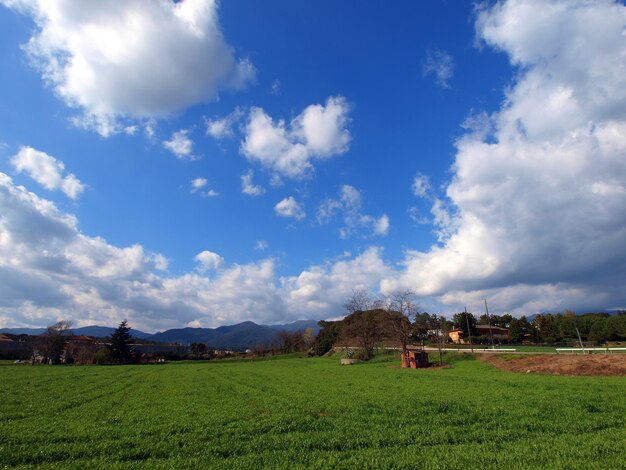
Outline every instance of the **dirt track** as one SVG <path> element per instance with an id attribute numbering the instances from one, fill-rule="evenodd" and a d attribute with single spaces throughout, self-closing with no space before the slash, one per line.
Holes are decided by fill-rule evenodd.
<path id="1" fill-rule="evenodd" d="M 480 360 L 500 369 L 515 372 L 548 374 L 549 375 L 596 376 L 626 376 L 626 354 L 609 354 L 605 355 L 597 354 L 590 355 L 574 354 L 567 354 L 551 355 L 543 354 L 534 356 L 516 357 L 501 355 L 478 355 Z"/>

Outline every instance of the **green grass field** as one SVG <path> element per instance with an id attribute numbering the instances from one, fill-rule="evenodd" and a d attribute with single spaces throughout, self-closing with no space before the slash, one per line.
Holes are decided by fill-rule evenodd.
<path id="1" fill-rule="evenodd" d="M 452 368 L 414 371 L 391 368 L 390 358 L 377 358 L 370 363 L 342 367 L 336 357 L 325 358 L 211 362 L 137 366 L 28 366 L 6 365 L 0 366 L 0 466 L 50 468 L 507 468 L 626 468 L 626 377 L 555 377 L 501 372 L 468 357 L 453 359 Z"/>
<path id="2" fill-rule="evenodd" d="M 494 347 L 496 350 L 503 349 L 514 349 L 518 352 L 547 353 L 552 354 L 557 353 L 557 348 L 561 348 L 562 346 L 529 345 L 528 345 L 506 345 Z M 454 349 L 470 350 L 470 345 L 452 345 L 448 344 L 445 348 L 449 350 Z M 586 354 L 592 353 L 595 354 L 606 354 L 606 351 L 599 351 L 586 349 Z M 490 345 L 475 345 L 475 349 L 491 349 Z M 621 351 L 611 351 L 610 354 L 625 354 L 626 351 L 619 350 Z M 626 347 L 623 343 L 614 346 L 617 347 Z"/>

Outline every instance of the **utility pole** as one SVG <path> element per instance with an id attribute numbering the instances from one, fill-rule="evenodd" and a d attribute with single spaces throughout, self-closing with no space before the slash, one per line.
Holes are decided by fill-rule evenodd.
<path id="1" fill-rule="evenodd" d="M 581 347 L 582 351 L 582 354 L 585 354 L 584 344 L 583 343 L 578 329 L 576 325 L 575 327 L 575 331 L 576 330 Z"/>
<path id="2" fill-rule="evenodd" d="M 493 336 L 491 324 L 490 317 L 488 309 L 486 297 L 484 300 L 486 311 L 486 313 L 488 318 L 488 322 L 490 334 L 490 338 L 492 349 L 492 350 L 495 349 L 493 340 Z"/>
<path id="3" fill-rule="evenodd" d="M 470 326 L 469 319 L 466 307 L 464 307 L 464 309 L 466 320 L 468 331 L 469 338 L 471 350 L 472 354 L 474 352 L 473 349 L 472 339 L 471 334 L 471 330 Z"/>

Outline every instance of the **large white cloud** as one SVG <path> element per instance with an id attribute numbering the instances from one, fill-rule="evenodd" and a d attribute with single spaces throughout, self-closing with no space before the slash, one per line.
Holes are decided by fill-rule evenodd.
<path id="1" fill-rule="evenodd" d="M 15 184 L 8 175 L 0 173 L 0 308 L 0 326 L 41 326 L 63 319 L 73 320 L 77 326 L 96 323 L 114 325 L 126 317 L 134 327 L 152 330 L 188 325 L 214 326 L 252 320 L 262 323 L 274 323 L 305 318 L 326 318 L 340 316 L 343 312 L 343 304 L 353 288 L 375 289 L 381 276 L 388 271 L 382 259 L 380 248 L 371 248 L 352 259 L 344 259 L 309 268 L 297 275 L 280 278 L 276 273 L 275 260 L 270 258 L 242 265 L 228 265 L 222 256 L 206 250 L 197 255 L 198 270 L 177 276 L 167 276 L 167 258 L 157 253 L 149 253 L 140 245 L 119 248 L 98 237 L 91 237 L 79 232 L 77 219 L 60 211 L 54 204 Z M 210 277 L 204 275 L 203 271 L 210 271 Z"/>
<path id="2" fill-rule="evenodd" d="M 282 285 L 287 305 L 290 311 L 311 312 L 323 312 L 322 318 L 327 318 L 331 316 L 338 317 L 345 314 L 344 304 L 354 289 L 361 289 L 369 292 L 378 290 L 380 279 L 390 274 L 391 270 L 382 259 L 382 249 L 377 247 L 370 247 L 366 251 L 352 259 L 339 260 L 322 265 L 313 266 L 296 276 L 287 277 L 282 279 Z"/>
<path id="3" fill-rule="evenodd" d="M 232 48 L 225 41 L 219 25 L 217 2 L 213 0 L 186 0 L 179 2 L 169 0 L 81 1 L 49 0 L 0 0 L 4 4 L 32 16 L 37 27 L 25 48 L 44 78 L 67 105 L 82 109 L 85 114 L 75 122 L 96 129 L 104 136 L 124 129 L 117 122 L 120 117 L 143 118 L 159 117 L 214 98 L 221 87 L 241 88 L 254 77 L 254 68 L 248 61 L 236 59 Z"/>
<path id="4" fill-rule="evenodd" d="M 65 167 L 64 163 L 45 153 L 24 145 L 11 159 L 11 163 L 18 172 L 25 172 L 33 179 L 47 189 L 52 190 L 61 189 L 70 199 L 76 199 L 84 191 L 85 187 L 74 174 L 70 174 L 64 177 L 63 174 Z"/>
<path id="5" fill-rule="evenodd" d="M 298 178 L 309 175 L 313 168 L 311 161 L 317 159 L 324 159 L 344 153 L 348 150 L 351 136 L 347 128 L 348 120 L 349 106 L 344 97 L 337 96 L 328 98 L 325 105 L 310 105 L 287 125 L 284 120 L 274 121 L 263 109 L 254 107 L 250 111 L 249 118 L 245 128 L 245 137 L 241 145 L 241 151 L 251 161 L 257 161 L 270 170 L 291 178 Z"/>
<path id="6" fill-rule="evenodd" d="M 433 206 L 444 242 L 427 252 L 407 252 L 405 272 L 382 283 L 385 290 L 408 285 L 424 295 L 442 295 L 445 302 L 461 304 L 463 297 L 489 294 L 498 297 L 501 309 L 552 308 L 561 304 L 584 308 L 608 308 L 626 305 L 623 283 L 626 273 L 626 84 L 626 7 L 616 2 L 512 0 L 479 12 L 476 32 L 483 42 L 507 54 L 520 71 L 499 112 L 492 115 L 490 126 L 481 125 L 458 140 L 453 179 L 446 191 L 452 210 L 448 212 L 438 198 Z"/>

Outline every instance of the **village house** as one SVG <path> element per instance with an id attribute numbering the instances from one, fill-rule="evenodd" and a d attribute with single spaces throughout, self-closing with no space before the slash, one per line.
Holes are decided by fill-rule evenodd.
<path id="1" fill-rule="evenodd" d="M 490 338 L 492 337 L 494 341 L 508 340 L 508 328 L 485 325 L 476 325 L 475 330 L 475 338 L 483 336 Z M 462 329 L 456 328 L 448 332 L 448 334 L 453 343 L 458 344 L 467 344 L 469 341 Z"/>
<path id="2" fill-rule="evenodd" d="M 65 345 L 65 349 L 62 358 L 62 362 L 73 362 L 81 364 L 89 364 L 93 362 L 93 356 L 98 349 L 105 347 L 105 345 L 97 342 L 94 337 L 83 335 L 71 337 Z"/>

